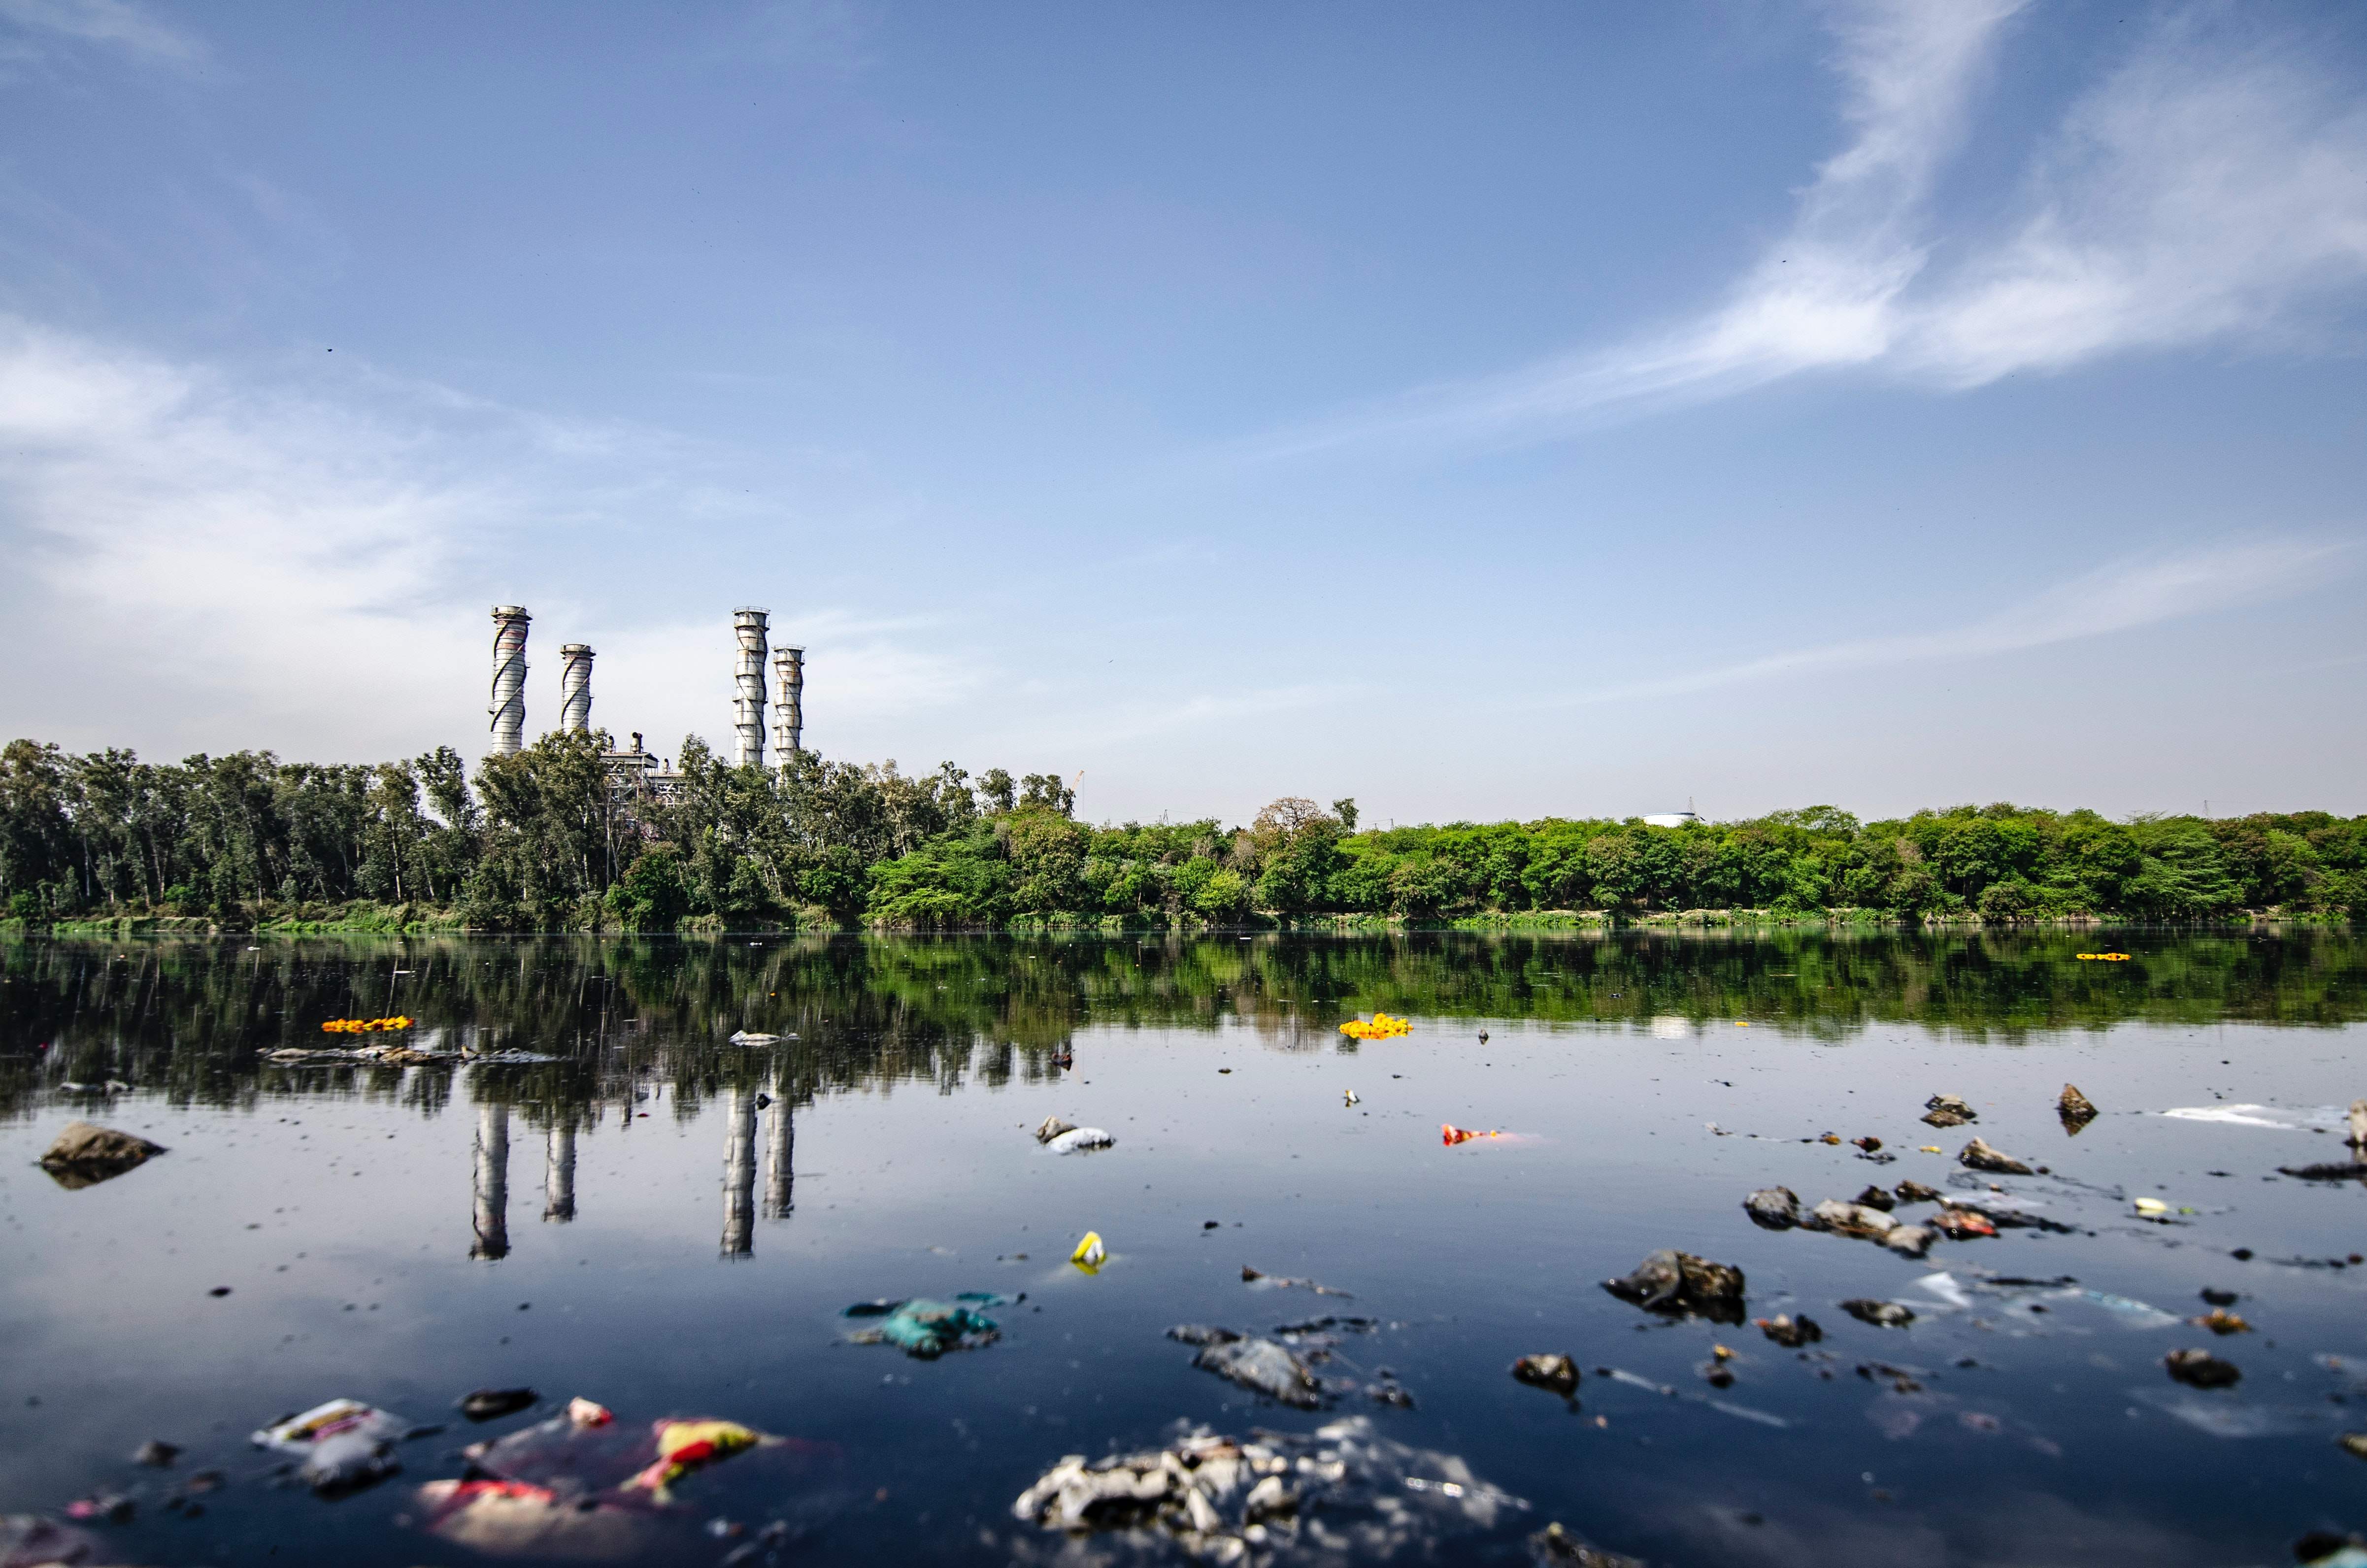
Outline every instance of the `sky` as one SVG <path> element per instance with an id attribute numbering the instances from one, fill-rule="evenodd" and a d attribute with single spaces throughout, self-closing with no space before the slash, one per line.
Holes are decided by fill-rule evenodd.
<path id="1" fill-rule="evenodd" d="M 323 763 L 486 747 L 493 604 L 530 608 L 527 733 L 558 722 L 559 643 L 595 646 L 594 722 L 674 756 L 688 733 L 730 754 L 733 608 L 756 604 L 807 653 L 806 744 L 835 759 L 1063 773 L 1091 820 L 1246 818 L 1274 796 L 1354 797 L 1367 824 L 1841 806 L 1868 818 L 1990 800 L 2108 812 L 2367 811 L 2367 10 L 2345 4 L 1899 3 L 1434 6 L 392 5 L 0 0 L 0 733 L 166 758 L 252 746 Z"/>

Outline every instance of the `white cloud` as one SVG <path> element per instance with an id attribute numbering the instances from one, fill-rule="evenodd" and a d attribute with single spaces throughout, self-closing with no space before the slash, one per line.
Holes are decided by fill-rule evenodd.
<path id="1" fill-rule="evenodd" d="M 0 613 L 12 633 L 0 649 L 0 731 L 81 747 L 129 744 L 152 756 L 263 745 L 311 760 L 376 760 L 448 743 L 472 754 L 484 744 L 492 599 L 519 597 L 505 585 L 546 580 L 535 557 L 624 519 L 700 506 L 706 455 L 681 439 L 610 426 L 576 425 L 353 369 L 324 391 L 266 387 L 0 318 Z M 558 644 L 584 640 L 598 648 L 594 719 L 616 733 L 639 729 L 670 756 L 685 730 L 729 747 L 731 642 L 726 606 L 711 622 L 647 621 L 550 594 L 533 603 L 527 730 L 534 734 L 557 721 Z M 781 617 L 776 641 L 804 640 L 831 699 L 809 734 L 830 736 L 842 715 L 888 716 L 958 700 L 990 672 L 926 652 L 923 629 L 839 609 Z"/>
<path id="2" fill-rule="evenodd" d="M 1897 636 L 1855 640 L 1787 651 L 1664 678 L 1604 687 L 1546 700 L 1546 706 L 1590 704 L 1684 694 L 1780 676 L 1924 661 L 1985 657 L 2088 639 L 2286 597 L 2317 585 L 2353 563 L 2361 548 L 2353 543 L 2293 538 L 2266 538 L 2194 551 L 2122 561 L 2054 586 L 1988 617 L 1955 628 Z"/>
<path id="3" fill-rule="evenodd" d="M 154 62 L 187 67 L 204 62 L 207 53 L 201 42 L 169 25 L 146 7 L 123 0 L 0 0 L 0 17 L 34 38 L 62 39 L 115 48 Z"/>
<path id="4" fill-rule="evenodd" d="M 1965 389 L 2022 370 L 2053 371 L 2113 354 L 2229 339 L 2274 340 L 2294 311 L 2367 275 L 2367 95 L 2325 70 L 2295 39 L 2232 44 L 2198 12 L 2160 17 L 2129 57 L 2076 102 L 2037 149 L 2008 217 L 1992 233 L 1952 232 L 1933 219 L 1935 184 L 1967 136 L 1971 103 L 2022 0 L 1937 5 L 1867 0 L 1837 28 L 1851 140 L 1801 194 L 1794 223 L 1718 304 L 1689 323 L 1607 349 L 1558 358 L 1495 378 L 1427 389 L 1254 444 L 1268 457 L 1409 436 L 1492 443 L 1543 438 L 1589 423 L 1744 392 L 1808 371 L 1852 370 L 1937 388 Z"/>

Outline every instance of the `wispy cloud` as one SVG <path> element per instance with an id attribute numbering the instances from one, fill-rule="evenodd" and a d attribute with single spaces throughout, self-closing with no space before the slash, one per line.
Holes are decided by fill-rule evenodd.
<path id="1" fill-rule="evenodd" d="M 2353 566 L 2362 547 L 2350 541 L 2268 537 L 2207 549 L 2122 561 L 2054 586 L 1990 616 L 1953 628 L 1897 636 L 1848 641 L 1791 650 L 1661 678 L 1602 687 L 1541 700 L 1538 706 L 1571 706 L 1681 695 L 1772 678 L 1925 661 L 1974 659 L 2080 641 L 2292 596 Z"/>
<path id="2" fill-rule="evenodd" d="M 12 25 L 18 34 L 20 53 L 28 43 L 67 41 L 112 48 L 152 62 L 186 67 L 203 63 L 208 54 L 201 41 L 167 23 L 147 7 L 124 0 L 0 0 L 0 21 Z"/>
<path id="3" fill-rule="evenodd" d="M 513 584 L 549 580 L 531 556 L 553 539 L 606 535 L 655 506 L 697 515 L 709 454 L 678 437 L 533 414 L 355 369 L 318 386 L 231 376 L 0 317 L 0 555 L 1 687 L 6 730 L 80 746 L 131 743 L 147 751 L 266 745 L 323 760 L 383 758 L 436 744 L 482 745 L 490 599 L 520 597 Z M 597 608 L 549 594 L 534 601 L 528 729 L 557 716 L 557 643 L 582 639 L 599 646 L 595 720 L 616 731 L 640 729 L 669 749 L 686 729 L 729 743 L 729 629 L 720 608 L 709 625 L 642 619 L 629 592 Z M 985 675 L 976 664 L 931 653 L 926 629 L 842 610 L 783 617 L 777 639 L 809 639 L 838 713 L 892 714 L 957 700 Z"/>
<path id="4" fill-rule="evenodd" d="M 1802 192 L 1793 225 L 1716 304 L 1689 322 L 1605 349 L 1566 355 L 1497 377 L 1421 390 L 1251 443 L 1255 455 L 1282 456 L 1387 438 L 1501 444 L 1545 438 L 1599 421 L 1739 393 L 1806 372 L 1851 370 L 1936 388 L 1966 389 L 2022 370 L 2056 370 L 2112 354 L 2275 334 L 2294 308 L 2367 276 L 2367 94 L 2331 74 L 2294 39 L 2232 44 L 2203 13 L 2172 14 L 2154 23 L 2134 52 L 2083 95 L 2039 145 L 2005 221 L 1986 233 L 1952 230 L 1934 216 L 1940 177 L 1974 130 L 1971 107 L 2023 0 L 1863 0 L 1836 26 L 1849 142 Z"/>

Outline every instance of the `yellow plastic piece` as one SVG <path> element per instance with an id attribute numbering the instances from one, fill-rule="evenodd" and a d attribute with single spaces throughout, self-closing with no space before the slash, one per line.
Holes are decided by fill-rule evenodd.
<path id="1" fill-rule="evenodd" d="M 1073 1251 L 1070 1262 L 1088 1275 L 1096 1274 L 1107 1258 L 1103 1240 L 1097 1232 L 1088 1231 Z"/>

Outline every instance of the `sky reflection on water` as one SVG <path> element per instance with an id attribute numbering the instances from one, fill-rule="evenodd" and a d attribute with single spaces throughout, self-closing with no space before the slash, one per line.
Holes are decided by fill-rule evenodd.
<path id="1" fill-rule="evenodd" d="M 1001 941 L 19 943 L 0 948 L 0 1233 L 14 1264 L 0 1280 L 11 1397 L 0 1403 L 1 1510 L 52 1510 L 95 1489 L 145 1484 L 138 1520 L 107 1535 L 144 1563 L 320 1556 L 386 1565 L 485 1560 L 416 1528 L 416 1484 L 461 1471 L 458 1445 L 549 1413 L 462 1431 L 451 1402 L 481 1385 L 597 1398 L 626 1420 L 711 1414 L 817 1445 L 797 1473 L 734 1460 L 700 1479 L 697 1513 L 645 1559 L 714 1563 L 752 1538 L 707 1536 L 706 1518 L 791 1527 L 781 1560 L 1010 1561 L 1062 1548 L 1008 1517 L 1010 1501 L 1059 1457 L 1155 1447 L 1180 1418 L 1237 1434 L 1361 1415 L 1391 1440 L 1455 1455 L 1531 1506 L 1494 1528 L 1441 1543 L 1442 1560 L 1522 1561 L 1522 1538 L 1551 1519 L 1608 1547 L 1663 1562 L 2270 1562 L 2303 1530 L 2367 1526 L 2367 1469 L 2333 1440 L 2367 1426 L 2363 1188 L 2277 1179 L 2276 1166 L 2338 1157 L 2333 1135 L 2164 1119 L 2173 1106 L 2339 1106 L 2367 1091 L 2357 1046 L 2367 952 L 2350 936 L 2116 936 L 2132 964 L 2079 964 L 2092 936 L 1987 937 Z M 1920 1265 L 1861 1242 L 1751 1227 L 1742 1195 L 1780 1182 L 1809 1203 L 1909 1177 L 1946 1188 L 1969 1131 L 2056 1173 L 1999 1181 L 2073 1228 L 1941 1245 Z M 456 1428 L 404 1446 L 401 1478 L 334 1504 L 268 1485 L 249 1429 L 340 1393 Z M 1327 1414 L 1285 1409 L 1200 1371 L 1163 1329 L 1187 1320 L 1261 1333 L 1326 1312 L 1381 1319 L 1319 1369 L 1353 1384 Z M 1828 1335 L 1804 1359 L 1743 1327 L 1655 1320 L 1597 1288 L 1664 1245 L 1742 1267 L 1754 1315 L 1808 1312 Z M 928 1362 L 845 1342 L 853 1301 L 1025 1290 L 995 1345 Z M 402 1010 L 421 1040 L 555 1055 L 529 1067 L 273 1067 L 263 1051 L 323 1042 L 320 1019 Z M 172 1151 L 116 1181 L 69 1193 L 29 1164 L 66 1119 L 89 1113 Z M 1515 1356 L 1566 1350 L 1587 1370 L 1575 1410 L 1506 1376 Z M 2202 1343 L 2243 1367 L 2239 1388 L 2206 1396 L 2168 1381 L 2161 1356 Z M 2184 1324 L 2204 1287 L 2236 1290 L 2257 1332 L 2220 1341 Z M 1116 1134 L 1107 1153 L 1050 1157 L 1027 1134 L 1049 1113 Z M 175 1476 L 214 1464 L 232 1478 L 196 1519 L 157 1507 Z M 1377 1006 L 1415 1019 L 1409 1038 L 1356 1043 L 1336 1023 Z M 1879 1331 L 1839 1310 L 1852 1296 L 1912 1303 L 1912 1327 Z M 1916 1119 L 1942 1090 L 1978 1106 L 1978 1125 L 1938 1133 Z M 1242 1283 L 1242 1265 L 1352 1290 L 1353 1302 Z M 2052 1114 L 2067 1080 L 2105 1113 L 2075 1139 Z M 1090 1278 L 1062 1261 L 1085 1229 L 1107 1237 L 1112 1264 Z M 189 1447 L 176 1472 L 126 1463 L 152 1436 Z M 1384 1367 L 1414 1396 L 1411 1411 L 1363 1397 Z M 1441 1121 L 1526 1135 L 1446 1149 Z M 1878 1135 L 1895 1165 L 1806 1139 Z M 2140 1194 L 2199 1211 L 2153 1225 L 2131 1210 Z M 1734 1350 L 1732 1389 L 1702 1381 L 1713 1343 Z M 727 1044 L 740 1028 L 798 1035 L 769 1049 Z M 2076 1277 L 2050 1295 L 1983 1278 Z M 2111 1299 L 2153 1304 L 2176 1326 L 2114 1311 Z"/>

